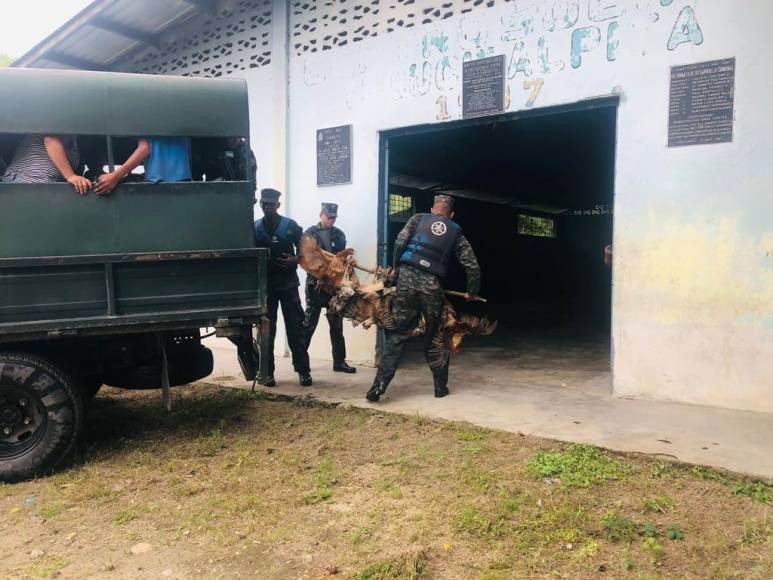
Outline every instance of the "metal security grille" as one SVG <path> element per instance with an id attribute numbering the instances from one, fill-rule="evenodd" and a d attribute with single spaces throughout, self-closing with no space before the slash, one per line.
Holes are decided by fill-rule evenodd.
<path id="1" fill-rule="evenodd" d="M 408 195 L 394 194 L 389 194 L 389 221 L 407 222 L 414 213 L 414 201 L 412 196 Z"/>
<path id="2" fill-rule="evenodd" d="M 519 234 L 537 237 L 556 238 L 555 219 L 520 214 L 518 218 L 517 230 Z"/>

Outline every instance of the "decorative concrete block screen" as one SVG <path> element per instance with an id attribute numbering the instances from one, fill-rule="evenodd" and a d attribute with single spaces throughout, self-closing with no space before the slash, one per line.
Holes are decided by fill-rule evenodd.
<path id="1" fill-rule="evenodd" d="M 493 7 L 495 3 L 509 0 L 292 0 L 292 40 L 294 53 L 299 56 L 307 52 L 315 53 L 398 30 L 444 20 L 459 14 L 465 14 L 480 6 Z"/>
<path id="2" fill-rule="evenodd" d="M 201 13 L 182 26 L 171 38 L 165 39 L 163 50 L 149 49 L 132 59 L 126 68 L 132 72 L 189 76 L 219 77 L 227 74 L 268 65 L 271 60 L 271 0 L 240 0 L 231 7 L 226 6 L 215 15 L 208 13 Z"/>

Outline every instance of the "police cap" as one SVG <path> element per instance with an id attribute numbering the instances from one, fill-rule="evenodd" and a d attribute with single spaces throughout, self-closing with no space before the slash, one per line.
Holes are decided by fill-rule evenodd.
<path id="1" fill-rule="evenodd" d="M 261 190 L 260 199 L 261 203 L 265 202 L 272 203 L 278 203 L 281 193 L 275 189 L 269 188 L 265 188 Z"/>
<path id="2" fill-rule="evenodd" d="M 325 215 L 331 218 L 337 217 L 338 204 L 333 203 L 321 203 L 321 211 L 325 213 Z"/>

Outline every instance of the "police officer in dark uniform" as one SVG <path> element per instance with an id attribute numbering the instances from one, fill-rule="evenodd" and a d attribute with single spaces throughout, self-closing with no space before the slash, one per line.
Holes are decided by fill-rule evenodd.
<path id="1" fill-rule="evenodd" d="M 436 195 L 430 214 L 415 214 L 398 235 L 394 249 L 394 264 L 397 269 L 397 282 L 391 310 L 397 326 L 394 330 L 385 332 L 385 345 L 374 382 L 366 396 L 368 400 L 375 402 L 384 394 L 396 371 L 402 349 L 418 322 L 419 314 L 423 314 L 426 324 L 424 339 L 425 356 L 429 364 L 432 340 L 438 330 L 444 302 L 444 291 L 440 281 L 446 274 L 453 255 L 465 270 L 467 278 L 466 300 L 470 301 L 476 298 L 480 289 L 481 270 L 471 246 L 461 232 L 461 228 L 453 220 L 453 198 L 446 195 Z M 443 397 L 448 394 L 448 363 L 438 369 L 430 365 L 433 375 L 435 397 Z"/>
<path id="2" fill-rule="evenodd" d="M 341 312 L 330 313 L 327 309 L 327 305 L 332 296 L 317 289 L 317 280 L 309 275 L 306 280 L 305 292 L 306 300 L 306 307 L 304 325 L 304 335 L 307 348 L 317 327 L 322 307 L 326 308 L 326 316 L 329 326 L 331 345 L 332 343 L 333 368 L 334 372 L 355 373 L 356 369 L 346 363 L 346 348 L 343 333 L 343 317 Z M 337 253 L 346 248 L 346 238 L 344 232 L 334 225 L 337 218 L 337 204 L 331 203 L 322 203 L 319 223 L 308 228 L 304 234 L 314 238 L 322 249 L 328 252 Z"/>
<path id="3" fill-rule="evenodd" d="M 278 214 L 280 192 L 273 189 L 261 189 L 260 204 L 265 217 L 255 222 L 256 247 L 268 248 L 270 252 L 268 264 L 268 316 L 270 325 L 269 348 L 269 372 L 262 383 L 266 386 L 275 386 L 274 371 L 274 347 L 278 307 L 281 304 L 293 365 L 302 386 L 312 386 L 308 353 L 303 336 L 303 311 L 298 290 L 300 284 L 297 272 L 298 261 L 297 252 L 302 234 L 302 230 L 296 222 Z"/>

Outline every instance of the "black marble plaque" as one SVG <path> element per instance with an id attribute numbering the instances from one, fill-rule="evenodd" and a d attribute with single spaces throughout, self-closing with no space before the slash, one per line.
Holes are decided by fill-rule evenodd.
<path id="1" fill-rule="evenodd" d="M 463 114 L 464 118 L 476 117 L 500 113 L 504 112 L 505 104 L 505 54 L 491 57 L 463 62 L 463 85 L 462 90 Z"/>
<path id="2" fill-rule="evenodd" d="M 348 184 L 352 182 L 352 125 L 345 125 L 336 127 L 317 129 L 317 186 Z"/>
<path id="3" fill-rule="evenodd" d="M 668 139 L 668 147 L 732 142 L 733 136 L 735 58 L 671 67 Z"/>

